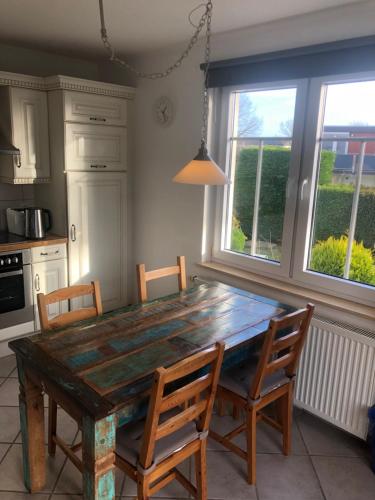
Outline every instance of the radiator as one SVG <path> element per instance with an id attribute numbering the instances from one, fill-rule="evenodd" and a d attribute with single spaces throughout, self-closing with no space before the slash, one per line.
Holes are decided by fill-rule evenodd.
<path id="1" fill-rule="evenodd" d="M 368 408 L 375 403 L 375 332 L 354 328 L 344 324 L 313 318 L 301 358 L 296 381 L 295 401 L 296 405 L 361 438 L 366 439 L 368 425 L 367 412 Z"/>

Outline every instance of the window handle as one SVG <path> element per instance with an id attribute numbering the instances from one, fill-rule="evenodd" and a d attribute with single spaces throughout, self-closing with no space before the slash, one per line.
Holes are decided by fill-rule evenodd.
<path id="1" fill-rule="evenodd" d="M 304 193 L 305 187 L 308 183 L 308 178 L 305 178 L 302 183 L 301 185 L 300 196 L 300 200 L 303 201 L 304 201 Z"/>

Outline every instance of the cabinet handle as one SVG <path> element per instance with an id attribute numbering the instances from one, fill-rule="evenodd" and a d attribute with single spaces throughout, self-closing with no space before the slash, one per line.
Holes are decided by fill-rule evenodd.
<path id="1" fill-rule="evenodd" d="M 46 252 L 41 252 L 40 255 L 43 256 L 48 256 L 48 253 Z"/>
<path id="2" fill-rule="evenodd" d="M 19 153 L 17 156 L 17 165 L 16 163 L 17 168 L 21 168 L 22 164 L 21 160 L 21 156 Z"/>
<path id="3" fill-rule="evenodd" d="M 89 119 L 92 121 L 98 121 L 105 122 L 106 120 L 106 118 L 94 116 L 91 116 Z"/>
<path id="4" fill-rule="evenodd" d="M 107 165 L 103 164 L 91 164 L 90 167 L 92 168 L 99 169 L 103 169 L 107 168 Z"/>
<path id="5" fill-rule="evenodd" d="M 39 274 L 36 274 L 35 277 L 35 290 L 38 292 L 40 292 L 40 279 Z"/>
<path id="6" fill-rule="evenodd" d="M 71 226 L 71 238 L 72 242 L 75 242 L 76 240 L 76 227 L 73 223 Z"/>

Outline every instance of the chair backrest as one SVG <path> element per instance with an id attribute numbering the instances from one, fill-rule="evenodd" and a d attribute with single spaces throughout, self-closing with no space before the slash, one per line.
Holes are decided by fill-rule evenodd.
<path id="1" fill-rule="evenodd" d="M 153 280 L 169 276 L 178 275 L 178 279 L 179 289 L 181 291 L 186 289 L 186 277 L 185 256 L 177 256 L 177 265 L 158 269 L 145 272 L 145 264 L 137 264 L 137 272 L 138 290 L 139 302 L 146 302 L 148 297 L 147 292 L 147 282 Z"/>
<path id="2" fill-rule="evenodd" d="M 59 328 L 74 322 L 100 315 L 103 313 L 101 299 L 100 286 L 98 281 L 94 281 L 87 285 L 79 285 L 63 288 L 52 292 L 48 294 L 39 293 L 37 296 L 40 323 L 42 331 L 46 331 Z M 50 319 L 48 317 L 48 305 L 54 303 L 72 299 L 88 295 L 92 295 L 93 299 L 93 306 L 79 309 L 61 314 Z"/>
<path id="3" fill-rule="evenodd" d="M 198 432 L 208 431 L 225 347 L 223 343 L 218 343 L 213 347 L 191 356 L 177 363 L 169 368 L 160 368 L 155 371 L 153 388 L 152 389 L 140 457 L 140 465 L 146 469 L 152 465 L 156 442 L 161 439 L 177 431 L 190 422 L 198 420 L 197 427 Z M 165 394 L 165 390 L 172 383 L 178 382 L 185 384 L 172 392 Z M 172 416 L 166 419 L 160 420 L 161 415 L 172 409 L 176 409 Z M 185 402 L 193 400 L 192 404 L 186 408 Z M 188 381 L 182 379 L 187 376 Z"/>
<path id="4" fill-rule="evenodd" d="M 249 394 L 251 399 L 259 399 L 262 389 L 262 385 L 266 377 L 272 375 L 277 371 L 284 370 L 286 377 L 294 377 L 299 359 L 308 331 L 310 323 L 314 310 L 314 304 L 307 304 L 306 308 L 296 311 L 278 319 L 272 319 L 265 337 L 255 376 L 252 382 Z M 284 330 L 288 332 L 281 336 L 277 335 Z"/>

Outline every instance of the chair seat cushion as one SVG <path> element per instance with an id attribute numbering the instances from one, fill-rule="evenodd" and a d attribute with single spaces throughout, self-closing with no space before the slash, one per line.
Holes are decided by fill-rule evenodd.
<path id="1" fill-rule="evenodd" d="M 137 466 L 139 459 L 139 455 L 143 441 L 144 428 L 146 420 L 142 420 L 133 424 L 126 425 L 118 429 L 116 439 L 117 446 L 116 449 L 117 454 L 134 466 Z M 155 442 L 154 463 L 156 465 L 172 454 L 193 441 L 199 438 L 199 434 L 197 430 L 194 422 L 190 422 L 177 431 Z M 162 415 L 160 419 L 160 423 L 179 413 L 179 410 L 172 410 Z"/>
<path id="2" fill-rule="evenodd" d="M 219 385 L 245 399 L 248 399 L 249 395 L 249 390 L 254 379 L 258 363 L 258 358 L 251 358 L 244 363 L 228 370 L 223 373 L 220 378 Z M 279 370 L 264 378 L 260 395 L 262 397 L 271 392 L 272 390 L 277 388 L 290 382 L 290 378 L 287 377 L 284 370 Z"/>

